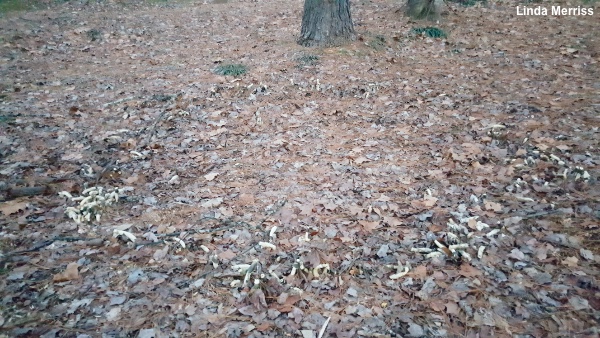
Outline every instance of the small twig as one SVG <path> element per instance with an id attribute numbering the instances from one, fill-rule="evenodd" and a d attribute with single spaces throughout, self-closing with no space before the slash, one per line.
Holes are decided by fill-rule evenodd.
<path id="1" fill-rule="evenodd" d="M 27 325 L 31 323 L 35 323 L 37 327 L 38 326 L 43 323 L 47 323 L 51 320 L 38 316 L 36 316 L 32 314 L 31 316 L 23 319 L 24 320 L 13 322 L 10 324 L 7 323 L 0 328 L 0 331 L 4 331 L 4 332 L 12 330 L 19 328 L 22 328 Z"/>
<path id="2" fill-rule="evenodd" d="M 145 140 L 140 146 L 143 148 L 147 146 L 151 140 L 154 134 L 158 123 L 163 119 L 167 112 L 166 110 L 165 110 L 158 116 L 151 127 L 149 132 Z"/>
<path id="3" fill-rule="evenodd" d="M 359 257 L 352 259 L 348 265 L 349 266 L 342 267 L 339 272 L 340 275 L 349 270 L 354 266 L 356 262 L 365 258 L 366 257 Z"/>
<path id="4" fill-rule="evenodd" d="M 322 338 L 324 334 L 328 324 L 331 318 L 332 317 L 328 317 L 324 323 L 319 333 L 318 338 Z"/>
<path id="5" fill-rule="evenodd" d="M 29 249 L 14 251 L 5 254 L 4 257 L 9 257 L 20 254 L 38 251 L 41 249 L 50 245 L 57 241 L 75 242 L 76 241 L 88 241 L 97 240 L 97 238 L 89 238 L 67 237 L 57 236 L 52 239 L 47 240 Z"/>
<path id="6" fill-rule="evenodd" d="M 562 212 L 559 210 L 552 210 L 550 211 L 546 211 L 535 213 L 519 216 L 517 217 L 521 217 L 523 219 L 527 219 L 543 216 L 560 213 Z"/>
<path id="7" fill-rule="evenodd" d="M 50 188 L 49 186 L 36 186 L 32 187 L 10 188 L 8 191 L 8 199 L 12 199 L 25 196 L 30 196 L 43 195 L 49 193 L 51 189 Z"/>
<path id="8" fill-rule="evenodd" d="M 44 266 L 31 262 L 26 262 L 29 264 L 41 269 L 46 270 L 50 270 L 53 268 L 45 267 Z"/>
<path id="9" fill-rule="evenodd" d="M 130 96 L 130 97 L 123 98 L 115 101 L 103 104 L 103 108 L 105 108 L 112 105 L 117 104 L 134 99 L 135 98 L 134 96 Z"/>

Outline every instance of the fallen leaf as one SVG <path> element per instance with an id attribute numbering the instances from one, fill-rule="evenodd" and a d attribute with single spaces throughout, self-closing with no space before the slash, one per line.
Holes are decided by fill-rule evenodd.
<path id="1" fill-rule="evenodd" d="M 208 199 L 201 203 L 201 206 L 205 208 L 212 208 L 217 207 L 223 202 L 223 198 L 215 198 L 213 199 Z"/>
<path id="2" fill-rule="evenodd" d="M 446 308 L 446 313 L 448 314 L 455 315 L 459 315 L 460 313 L 460 311 L 458 305 L 454 302 L 449 302 L 445 304 Z"/>
<path id="3" fill-rule="evenodd" d="M 578 296 L 571 296 L 569 299 L 569 304 L 576 310 L 582 310 L 587 309 L 590 307 L 588 301 Z"/>
<path id="4" fill-rule="evenodd" d="M 409 275 L 413 277 L 414 278 L 421 279 L 421 280 L 427 277 L 427 269 L 425 265 L 420 265 L 411 270 Z"/>
<path id="5" fill-rule="evenodd" d="M 561 263 L 568 266 L 572 267 L 576 267 L 578 264 L 579 259 L 573 256 L 572 256 L 564 259 Z"/>
<path id="6" fill-rule="evenodd" d="M 256 330 L 262 332 L 266 331 L 272 327 L 272 324 L 268 322 L 262 322 L 256 326 Z"/>
<path id="7" fill-rule="evenodd" d="M 68 314 L 72 314 L 76 312 L 78 308 L 82 307 L 89 306 L 94 299 L 92 298 L 86 298 L 82 299 L 76 299 L 71 302 L 67 311 Z"/>
<path id="8" fill-rule="evenodd" d="M 512 335 L 512 333 L 510 329 L 510 326 L 506 319 L 501 316 L 500 316 L 495 313 L 493 313 L 493 317 L 495 322 L 495 326 L 498 328 L 503 329 L 510 335 Z"/>
<path id="9" fill-rule="evenodd" d="M 141 178 L 136 174 L 134 174 L 127 178 L 123 179 L 123 182 L 127 184 L 132 184 L 138 181 Z"/>
<path id="10" fill-rule="evenodd" d="M 404 224 L 401 219 L 397 217 L 385 216 L 383 218 L 384 222 L 393 227 L 402 225 Z"/>
<path id="11" fill-rule="evenodd" d="M 367 221 L 361 220 L 357 222 L 361 225 L 362 225 L 365 230 L 365 231 L 370 232 L 380 227 L 380 222 L 378 221 Z"/>
<path id="12" fill-rule="evenodd" d="M 243 193 L 238 196 L 238 198 L 239 202 L 243 205 L 252 205 L 255 203 L 255 199 L 253 195 L 251 194 L 247 194 Z"/>
<path id="13" fill-rule="evenodd" d="M 122 307 L 116 307 L 114 308 L 113 308 L 109 311 L 106 313 L 106 317 L 107 321 L 115 321 L 119 319 L 120 318 L 121 308 Z"/>
<path id="14" fill-rule="evenodd" d="M 257 309 L 266 309 L 268 306 L 266 302 L 266 300 L 264 292 L 259 288 L 257 289 L 252 289 L 248 298 L 249 302 L 254 305 Z"/>
<path id="15" fill-rule="evenodd" d="M 26 209 L 28 203 L 24 201 L 14 200 L 10 200 L 12 201 L 5 202 L 0 204 L 0 211 L 6 216 L 17 213 L 22 210 Z"/>
<path id="16" fill-rule="evenodd" d="M 498 203 L 489 201 L 485 201 L 484 206 L 486 210 L 491 210 L 495 212 L 499 212 L 502 211 L 502 205 Z"/>
<path id="17" fill-rule="evenodd" d="M 155 329 L 151 328 L 153 329 L 144 329 L 140 330 L 137 336 L 137 338 L 155 338 L 159 337 L 156 333 Z"/>
<path id="18" fill-rule="evenodd" d="M 27 266 L 23 266 L 25 267 L 20 267 L 16 268 L 10 272 L 6 278 L 8 279 L 6 280 L 19 280 L 23 279 L 26 273 L 29 272 L 29 269 L 27 269 Z"/>
<path id="19" fill-rule="evenodd" d="M 433 277 L 429 277 L 425 282 L 421 288 L 415 295 L 422 300 L 426 301 L 428 300 L 430 295 L 433 291 L 436 286 L 436 284 Z"/>
<path id="20" fill-rule="evenodd" d="M 411 201 L 411 206 L 415 208 L 424 209 L 428 209 L 434 206 L 436 203 L 438 199 L 434 197 L 430 196 L 427 196 L 421 200 L 417 200 Z"/>
<path id="21" fill-rule="evenodd" d="M 307 204 L 299 206 L 300 211 L 301 210 L 300 214 L 306 216 L 311 215 L 313 212 L 313 208 L 315 207 L 311 204 Z"/>
<path id="22" fill-rule="evenodd" d="M 408 330 L 410 334 L 411 337 L 421 337 L 425 335 L 423 327 L 413 322 L 412 321 L 409 325 Z"/>
<path id="23" fill-rule="evenodd" d="M 234 258 L 237 254 L 231 250 L 228 249 L 228 250 L 222 252 L 218 254 L 218 257 L 223 260 L 230 260 Z"/>
<path id="24" fill-rule="evenodd" d="M 316 334 L 315 331 L 311 330 L 300 330 L 300 332 L 302 336 L 302 338 L 316 338 Z"/>
<path id="25" fill-rule="evenodd" d="M 218 174 L 219 173 L 210 173 L 205 175 L 204 174 L 204 178 L 208 181 L 212 181 Z"/>
<path id="26" fill-rule="evenodd" d="M 79 278 L 79 273 L 78 269 L 79 265 L 75 262 L 73 262 L 68 264 L 66 270 L 57 274 L 53 276 L 53 281 L 56 282 L 61 282 L 73 280 Z"/>
<path id="27" fill-rule="evenodd" d="M 516 248 L 512 250 L 510 254 L 508 254 L 508 257 L 513 258 L 517 260 L 522 260 L 525 258 L 525 254 L 518 249 Z"/>
<path id="28" fill-rule="evenodd" d="M 153 259 L 156 261 L 160 261 L 164 258 L 165 258 L 169 250 L 169 246 L 167 245 L 164 246 L 164 247 L 155 251 L 153 255 Z"/>
<path id="29" fill-rule="evenodd" d="M 392 199 L 384 194 L 381 194 L 379 198 L 378 197 L 377 201 L 387 202 L 391 200 Z"/>
<path id="30" fill-rule="evenodd" d="M 433 300 L 429 302 L 429 306 L 430 306 L 432 310 L 439 312 L 444 311 L 445 307 L 445 305 L 443 301 L 439 300 Z"/>
<path id="31" fill-rule="evenodd" d="M 357 158 L 353 161 L 358 164 L 362 164 L 362 163 L 370 161 L 370 160 L 362 156 L 361 156 Z"/>
<path id="32" fill-rule="evenodd" d="M 561 144 L 562 145 L 557 145 L 556 148 L 563 151 L 567 151 L 573 149 L 567 145 Z"/>
<path id="33" fill-rule="evenodd" d="M 462 264 L 459 272 L 462 276 L 467 277 L 473 277 L 481 275 L 481 271 L 474 267 L 469 264 L 465 263 L 466 264 Z"/>
<path id="34" fill-rule="evenodd" d="M 477 226 L 477 222 L 478 222 L 476 217 L 470 217 L 468 220 L 467 224 L 469 227 L 470 228 L 474 230 L 477 229 L 476 224 Z"/>
<path id="35" fill-rule="evenodd" d="M 299 301 L 301 297 L 297 295 L 289 295 L 287 297 L 281 297 L 281 294 L 279 298 L 278 296 L 278 302 L 279 304 L 274 307 L 274 308 L 280 312 L 285 313 L 291 312 L 294 308 L 294 304 Z M 288 294 L 283 293 L 282 295 L 286 295 Z M 284 298 L 283 301 L 279 299 Z"/>
<path id="36" fill-rule="evenodd" d="M 334 211 L 337 207 L 337 205 L 335 203 L 331 202 L 325 202 L 327 203 L 323 203 L 324 208 L 327 210 Z"/>
<path id="37" fill-rule="evenodd" d="M 361 213 L 362 213 L 364 208 L 361 206 L 353 205 L 349 205 L 351 206 L 347 206 L 347 208 L 350 212 L 351 215 L 357 215 Z M 311 207 L 312 209 L 312 206 Z"/>
<path id="38" fill-rule="evenodd" d="M 583 258 L 587 260 L 592 261 L 594 260 L 594 256 L 592 252 L 592 251 L 581 248 L 580 250 L 580 254 Z"/>

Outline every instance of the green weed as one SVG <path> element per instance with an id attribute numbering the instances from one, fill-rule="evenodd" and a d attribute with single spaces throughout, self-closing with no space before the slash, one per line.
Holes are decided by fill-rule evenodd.
<path id="1" fill-rule="evenodd" d="M 376 35 L 368 44 L 370 47 L 378 51 L 385 49 L 387 45 L 385 39 L 385 37 L 381 35 Z"/>
<path id="2" fill-rule="evenodd" d="M 0 125 L 12 123 L 15 121 L 15 117 L 7 115 L 0 115 Z"/>
<path id="3" fill-rule="evenodd" d="M 100 30 L 96 29 L 91 29 L 86 32 L 87 35 L 90 40 L 93 41 L 101 40 L 102 38 L 102 33 Z"/>
<path id="4" fill-rule="evenodd" d="M 438 28 L 434 27 L 427 27 L 423 28 L 413 28 L 413 33 L 417 35 L 424 35 L 428 37 L 435 38 L 446 38 L 447 34 L 442 30 Z"/>
<path id="5" fill-rule="evenodd" d="M 215 73 L 221 75 L 227 75 L 237 77 L 243 75 L 247 72 L 247 68 L 243 65 L 239 64 L 228 64 L 224 65 L 220 65 L 215 69 Z"/>
<path id="6" fill-rule="evenodd" d="M 10 12 L 14 12 L 27 10 L 35 8 L 37 1 L 18 0 L 0 0 L 0 14 L 4 14 Z"/>
<path id="7" fill-rule="evenodd" d="M 53 5 L 62 4 L 71 0 L 53 0 L 49 1 L 39 0 L 0 0 L 0 15 L 2 15 L 11 12 L 15 12 L 32 10 L 49 8 Z"/>
<path id="8" fill-rule="evenodd" d="M 319 56 L 310 54 L 305 54 L 300 56 L 295 59 L 298 64 L 298 67 L 311 66 L 318 64 L 319 58 Z"/>
<path id="9" fill-rule="evenodd" d="M 487 1 L 485 0 L 447 0 L 451 2 L 457 3 L 465 7 L 470 7 L 475 5 L 478 3 L 484 3 Z M 531 1 L 538 1 L 536 0 L 528 0 Z"/>

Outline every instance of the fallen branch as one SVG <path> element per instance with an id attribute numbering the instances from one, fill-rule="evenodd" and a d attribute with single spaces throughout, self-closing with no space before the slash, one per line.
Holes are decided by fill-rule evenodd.
<path id="1" fill-rule="evenodd" d="M 517 216 L 520 217 L 523 219 L 527 219 L 534 218 L 542 216 L 550 215 L 560 213 L 562 212 L 559 210 L 552 210 L 550 211 L 545 211 L 536 213 L 528 214 L 521 216 Z"/>
<path id="2" fill-rule="evenodd" d="M 13 182 L 0 182 L 0 192 L 6 192 L 6 200 L 14 199 L 20 197 L 43 195 L 53 194 L 55 192 L 52 186 L 52 184 L 63 182 L 74 178 L 70 177 L 63 177 L 61 178 L 37 178 L 33 184 L 39 184 L 34 186 L 22 187 L 16 187 L 13 185 L 24 184 L 28 184 L 28 182 L 24 180 L 16 180 Z"/>
<path id="3" fill-rule="evenodd" d="M 91 238 L 73 237 L 69 237 L 57 236 L 49 240 L 44 241 L 41 243 L 29 249 L 13 251 L 8 253 L 4 254 L 0 263 L 1 264 L 5 262 L 10 258 L 16 255 L 18 255 L 31 252 L 35 252 L 40 250 L 45 247 L 49 246 L 58 241 L 72 242 L 81 241 L 101 241 L 100 245 L 105 240 L 101 238 Z"/>
<path id="4" fill-rule="evenodd" d="M 45 186 L 24 187 L 20 188 L 12 188 L 8 189 L 7 195 L 7 199 L 12 199 L 20 197 L 28 196 L 32 196 L 48 194 L 52 194 L 52 189 L 49 188 L 51 187 L 47 185 Z"/>

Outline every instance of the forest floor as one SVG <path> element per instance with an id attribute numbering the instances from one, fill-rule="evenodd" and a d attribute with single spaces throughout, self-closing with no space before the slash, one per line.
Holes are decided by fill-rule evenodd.
<path id="1" fill-rule="evenodd" d="M 472 7 L 457 6 L 436 25 L 449 35 L 439 40 L 414 34 L 414 30 L 434 23 L 413 22 L 402 16 L 397 3 L 381 0 L 353 2 L 352 13 L 359 39 L 338 48 L 308 49 L 296 45 L 302 14 L 301 0 L 147 4 L 68 2 L 48 9 L 13 13 L 0 18 L 0 291 L 0 336 L 18 337 L 598 337 L 600 314 L 600 113 L 600 5 L 574 4 L 596 9 L 593 16 L 518 16 L 514 1 L 492 1 Z M 238 77 L 215 75 L 216 67 L 242 63 L 248 72 Z M 550 8 L 550 1 L 535 3 Z"/>

